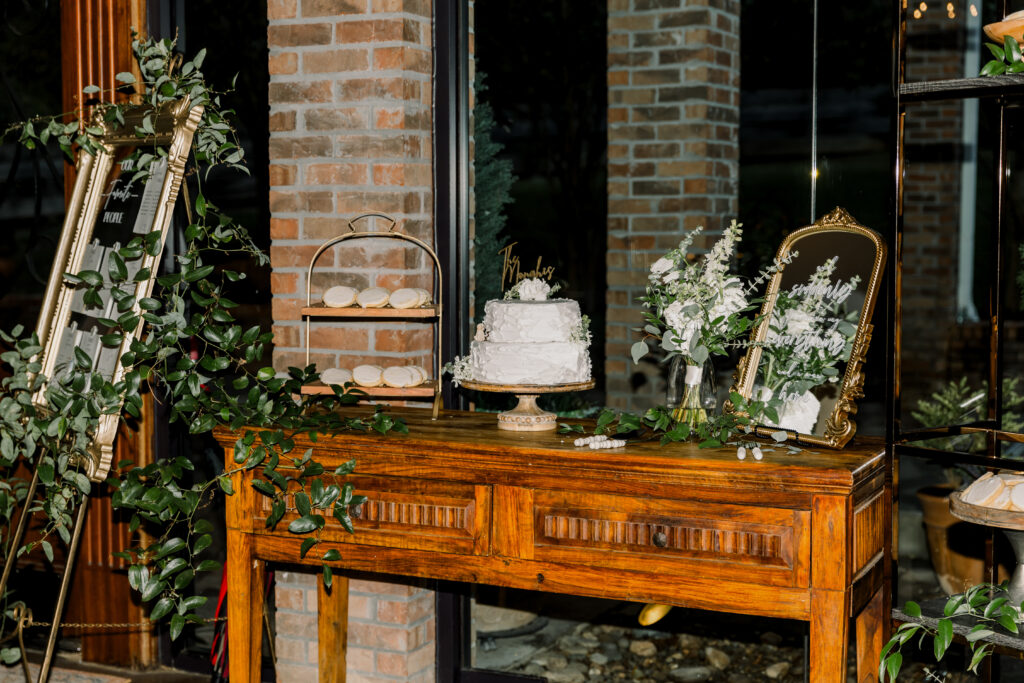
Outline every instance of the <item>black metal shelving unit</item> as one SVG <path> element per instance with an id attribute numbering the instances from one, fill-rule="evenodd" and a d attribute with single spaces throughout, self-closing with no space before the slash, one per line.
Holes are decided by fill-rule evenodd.
<path id="1" fill-rule="evenodd" d="M 1007 443 L 1024 443 L 1024 434 L 1003 429 L 1004 314 L 1003 287 L 1007 272 L 1007 160 L 1008 108 L 1024 106 L 1024 75 L 1012 75 L 907 82 L 908 15 L 918 6 L 897 0 L 895 10 L 893 93 L 897 105 L 894 179 L 895 187 L 894 226 L 888 270 L 890 297 L 888 340 L 890 393 L 888 397 L 887 441 L 893 466 L 894 490 L 898 490 L 900 461 L 903 457 L 924 458 L 944 466 L 967 465 L 1024 470 L 1024 461 L 1004 458 L 1003 445 Z M 992 236 L 995 252 L 995 272 L 991 274 L 988 308 L 979 318 L 988 324 L 987 394 L 980 418 L 971 422 L 924 429 L 904 428 L 902 399 L 904 350 L 903 345 L 904 304 L 901 289 L 904 285 L 905 258 L 904 207 L 908 116 L 908 104 L 945 101 L 955 103 L 976 99 L 994 99 L 998 110 L 998 143 L 993 165 L 979 172 L 991 173 L 995 196 L 977 200 L 994 202 Z M 986 446 L 984 452 L 969 453 L 926 446 L 916 442 L 943 437 L 954 437 L 967 434 L 983 434 Z M 1024 658 L 1024 640 L 1000 638 L 997 651 Z M 994 530 L 990 530 L 987 544 L 985 576 L 992 581 L 996 576 L 992 549 Z M 895 608 L 892 615 L 899 622 L 924 620 L 911 618 Z M 998 10 L 1001 16 L 1013 11 L 1005 0 L 1000 0 Z M 892 604 L 902 603 L 903 596 L 896 596 Z M 983 677 L 991 681 L 993 674 L 990 669 Z M 985 60 L 989 52 L 979 45 Z"/>

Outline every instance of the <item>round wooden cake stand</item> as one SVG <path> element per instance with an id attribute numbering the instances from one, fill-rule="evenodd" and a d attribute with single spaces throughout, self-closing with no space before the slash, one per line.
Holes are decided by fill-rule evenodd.
<path id="1" fill-rule="evenodd" d="M 459 383 L 470 390 L 498 393 L 511 393 L 516 395 L 520 401 L 514 409 L 499 413 L 497 417 L 499 429 L 514 431 L 544 431 L 556 429 L 556 414 L 542 410 L 535 403 L 540 394 L 571 392 L 592 389 L 595 385 L 594 379 L 584 382 L 549 385 L 517 385 L 484 383 L 469 380 Z"/>
<path id="2" fill-rule="evenodd" d="M 950 511 L 956 517 L 968 522 L 1000 528 L 1009 540 L 1016 558 L 1016 567 L 1009 582 L 1008 591 L 1011 602 L 1018 606 L 1024 599 L 1024 513 L 987 507 L 966 503 L 961 498 L 961 492 L 957 491 L 950 495 Z"/>

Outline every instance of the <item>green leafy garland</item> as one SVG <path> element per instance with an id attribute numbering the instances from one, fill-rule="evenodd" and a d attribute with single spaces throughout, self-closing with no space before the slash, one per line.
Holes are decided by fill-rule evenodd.
<path id="1" fill-rule="evenodd" d="M 186 173 L 198 189 L 184 247 L 174 258 L 176 270 L 159 277 L 160 294 L 137 300 L 122 287 L 151 277 L 145 268 L 129 281 L 127 264 L 160 252 L 160 234 L 136 237 L 115 253 L 107 274 L 87 270 L 65 276 L 65 281 L 83 291 L 86 302 L 97 302 L 105 285 L 117 304 L 117 317 L 98 321 L 106 329 L 100 343 L 112 348 L 144 321 L 147 327 L 122 357 L 125 377 L 116 384 L 91 371 L 93 359 L 78 348 L 71 367 L 45 382 L 46 408 L 36 408 L 31 397 L 44 383 L 38 356 L 42 349 L 37 336 L 18 329 L 0 335 L 9 348 L 0 357 L 11 373 L 0 382 L 0 519 L 5 554 L 40 550 L 52 561 L 54 536 L 66 544 L 70 539 L 74 512 L 92 488 L 84 468 L 100 416 L 119 413 L 140 417 L 144 390 L 161 391 L 168 403 L 171 422 L 183 422 L 194 435 L 221 425 L 240 434 L 226 472 L 209 479 L 193 481 L 193 464 L 185 456 L 141 466 L 122 460 L 108 478 L 114 507 L 130 513 L 130 530 L 145 529 L 152 540 L 114 554 L 130 562 L 129 581 L 146 602 L 153 601 L 151 620 L 170 616 L 170 638 L 177 639 L 186 623 L 202 623 L 196 611 L 207 598 L 188 594 L 197 572 L 219 570 L 219 563 L 203 555 L 213 541 L 209 523 L 196 517 L 199 510 L 218 489 L 232 495 L 231 475 L 242 470 L 256 470 L 252 487 L 273 501 L 267 527 L 275 527 L 285 514 L 285 492 L 294 494 L 299 517 L 289 524 L 288 531 L 305 537 L 300 550 L 303 558 L 320 543 L 328 512 L 349 532 L 354 531 L 347 509 L 363 500 L 343 478 L 354 470 L 354 460 L 334 470 L 338 483 L 324 486 L 324 467 L 314 459 L 312 449 L 296 454 L 294 437 L 303 432 L 313 437 L 347 431 L 408 432 L 403 421 L 378 411 L 368 418 L 343 417 L 338 410 L 357 401 L 356 390 L 296 400 L 302 385 L 318 377 L 314 367 L 292 368 L 281 378 L 271 367 L 256 367 L 273 335 L 237 323 L 227 288 L 245 278 L 245 272 L 218 270 L 208 262 L 214 254 L 245 255 L 265 266 L 269 261 L 243 229 L 202 194 L 201 180 L 216 165 L 246 171 L 228 110 L 220 109 L 220 94 L 207 86 L 200 69 L 205 50 L 176 69 L 175 40 L 136 40 L 131 44 L 143 77 L 141 87 L 145 100 L 153 106 L 185 97 L 206 107 L 193 139 L 194 162 Z M 65 122 L 63 116 L 38 117 L 6 128 L 28 148 L 55 140 L 70 157 L 74 144 L 84 153 L 95 153 L 101 129 Z M 45 515 L 45 528 L 34 541 L 11 549 L 11 520 L 25 503 L 29 513 Z M 20 463 L 38 470 L 41 493 L 26 502 L 28 485 L 12 475 Z M 128 105 L 97 105 L 105 122 L 122 125 Z M 331 562 L 341 558 L 337 548 L 320 553 L 324 583 L 331 585 Z M 135 154 L 140 173 L 166 150 L 140 148 Z M 17 648 L 1 648 L 0 660 L 11 664 L 21 656 Z M 2 627 L 6 627 L 17 596 L 7 595 Z M 152 121 L 145 118 L 135 134 L 142 139 L 153 132 Z M 136 79 L 124 72 L 117 79 L 129 85 Z"/>
<path id="2" fill-rule="evenodd" d="M 750 415 L 761 415 L 767 409 L 763 402 L 744 399 L 738 392 L 730 392 L 732 410 L 709 416 L 708 420 L 692 427 L 684 421 L 678 421 L 673 415 L 673 409 L 663 406 L 653 407 L 641 415 L 605 409 L 598 415 L 594 435 L 611 434 L 634 434 L 637 439 L 649 439 L 658 438 L 660 445 L 676 442 L 694 440 L 698 442 L 700 448 L 716 448 L 725 445 L 736 435 L 749 436 L 753 434 L 755 424 Z M 584 433 L 584 428 L 581 424 L 559 423 L 559 433 Z M 772 438 L 779 443 L 787 437 L 785 430 L 773 433 Z M 735 445 L 748 445 L 744 440 Z"/>

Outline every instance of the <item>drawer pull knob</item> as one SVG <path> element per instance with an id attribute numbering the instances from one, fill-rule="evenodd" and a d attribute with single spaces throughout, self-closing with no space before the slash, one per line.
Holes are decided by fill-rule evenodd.
<path id="1" fill-rule="evenodd" d="M 663 532 L 655 532 L 652 537 L 652 541 L 654 545 L 660 548 L 665 548 L 668 544 L 668 539 L 667 535 Z"/>
<path id="2" fill-rule="evenodd" d="M 351 518 L 357 519 L 361 519 L 363 512 L 363 504 L 361 503 L 357 505 L 351 505 L 349 509 L 349 514 Z"/>

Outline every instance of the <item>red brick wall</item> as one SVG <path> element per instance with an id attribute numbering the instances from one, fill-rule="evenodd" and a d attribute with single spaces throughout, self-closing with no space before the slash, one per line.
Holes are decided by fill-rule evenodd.
<path id="1" fill-rule="evenodd" d="M 633 329 L 642 325 L 642 310 L 636 300 L 643 294 L 650 265 L 665 252 L 677 246 L 683 231 L 702 224 L 706 230 L 696 248 L 706 247 L 737 212 L 739 140 L 739 4 L 737 0 L 609 0 L 608 69 L 608 275 L 606 365 L 608 405 L 626 409 L 643 409 L 664 401 L 664 386 L 657 364 L 645 361 L 634 367 L 628 349 L 638 338 Z"/>
<path id="2" fill-rule="evenodd" d="M 346 222 L 363 211 L 384 212 L 398 218 L 398 229 L 432 244 L 431 94 L 431 0 L 268 0 L 269 48 L 271 256 L 276 369 L 305 365 L 306 338 L 299 310 L 305 303 L 309 259 L 322 242 L 347 231 Z M 430 681 L 434 675 L 433 592 L 403 585 L 353 581 L 350 587 L 350 606 L 348 679 L 351 683 L 390 680 Z M 364 287 L 432 286 L 431 264 L 423 251 L 393 239 L 356 239 L 323 253 L 310 283 L 314 299 L 333 283 Z M 311 360 L 321 369 L 371 362 L 384 365 L 414 362 L 429 365 L 432 336 L 428 326 L 412 324 L 348 324 L 314 325 L 310 338 Z M 279 572 L 276 592 L 279 681 L 316 681 L 316 575 L 303 572 Z M 385 229 L 385 221 L 358 224 L 358 230 Z"/>

